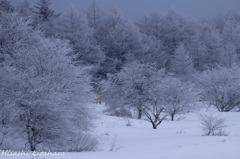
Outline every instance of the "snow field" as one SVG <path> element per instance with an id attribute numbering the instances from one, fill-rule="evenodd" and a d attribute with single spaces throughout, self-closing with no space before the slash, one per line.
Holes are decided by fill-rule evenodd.
<path id="1" fill-rule="evenodd" d="M 226 131 L 229 136 L 203 136 L 203 132 L 201 128 L 201 124 L 198 117 L 200 113 L 197 112 L 184 115 L 180 120 L 174 121 L 166 120 L 159 126 L 157 130 L 153 130 L 150 123 L 144 120 L 130 119 L 132 126 L 126 126 L 126 119 L 119 117 L 115 117 L 104 115 L 101 110 L 102 110 L 101 105 L 93 105 L 99 115 L 98 119 L 96 121 L 96 127 L 95 131 L 100 143 L 98 151 L 94 152 L 69 153 L 65 156 L 59 156 L 31 157 L 31 159 L 155 159 L 161 158 L 166 159 L 239 159 L 240 155 L 240 117 L 239 113 L 232 112 L 226 113 L 219 113 L 215 111 L 209 111 L 206 113 L 211 113 L 225 118 L 227 123 Z M 29 157 L 12 157 L 0 156 L 1 159 L 30 159 Z"/>

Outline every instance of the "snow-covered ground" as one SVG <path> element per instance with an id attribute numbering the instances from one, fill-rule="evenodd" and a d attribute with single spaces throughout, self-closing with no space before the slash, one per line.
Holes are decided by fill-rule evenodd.
<path id="1" fill-rule="evenodd" d="M 157 130 L 153 130 L 149 122 L 142 120 L 130 119 L 132 126 L 126 126 L 126 119 L 122 118 L 107 116 L 102 113 L 101 105 L 94 105 L 99 115 L 99 117 L 96 123 L 96 133 L 100 142 L 99 150 L 95 152 L 67 153 L 66 156 L 55 156 L 51 157 L 47 156 L 41 158 L 37 156 L 37 159 L 156 159 L 160 158 L 165 159 L 240 159 L 240 113 L 231 112 L 229 113 L 222 113 L 215 112 L 213 113 L 225 118 L 228 126 L 226 129 L 228 136 L 203 136 L 203 133 L 199 119 L 199 113 L 186 114 L 181 120 L 173 121 L 166 120 L 159 126 Z M 0 159 L 24 159 L 28 157 L 12 157 L 0 156 Z"/>

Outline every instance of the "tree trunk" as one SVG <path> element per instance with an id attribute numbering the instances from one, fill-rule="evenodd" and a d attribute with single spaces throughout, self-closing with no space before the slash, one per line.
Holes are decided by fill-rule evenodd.
<path id="1" fill-rule="evenodd" d="M 151 122 L 153 127 L 153 129 L 157 129 L 157 125 L 153 122 Z"/>
<path id="2" fill-rule="evenodd" d="M 138 119 L 141 119 L 142 117 L 142 110 L 140 109 L 138 109 Z"/>
<path id="3" fill-rule="evenodd" d="M 174 121 L 174 114 L 171 114 L 171 121 Z"/>
<path id="4" fill-rule="evenodd" d="M 30 146 L 31 151 L 36 151 L 36 147 L 32 144 Z"/>
<path id="5" fill-rule="evenodd" d="M 28 138 L 28 142 L 30 145 L 30 149 L 31 151 L 35 151 L 36 149 L 36 145 L 35 138 L 34 134 L 35 135 L 34 129 L 30 128 L 30 126 L 28 125 L 26 125 Z"/>

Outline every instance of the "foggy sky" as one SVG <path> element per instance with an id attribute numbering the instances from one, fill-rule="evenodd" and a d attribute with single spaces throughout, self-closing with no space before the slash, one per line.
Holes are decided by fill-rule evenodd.
<path id="1" fill-rule="evenodd" d="M 154 12 L 158 12 L 162 14 L 166 14 L 169 10 L 173 9 L 182 14 L 196 18 L 204 16 L 212 16 L 221 15 L 225 14 L 230 11 L 234 11 L 240 14 L 240 0 L 95 0 L 99 5 L 101 9 L 105 12 L 107 12 L 113 8 L 119 9 L 124 15 L 129 17 L 133 19 L 138 19 L 144 15 L 148 15 Z M 81 11 L 85 11 L 89 6 L 92 0 L 51 0 L 52 4 L 52 8 L 57 12 L 61 12 L 65 10 L 68 6 L 73 5 L 80 9 Z M 30 4 L 34 4 L 39 0 L 29 0 Z M 9 0 L 15 4 L 22 0 Z"/>

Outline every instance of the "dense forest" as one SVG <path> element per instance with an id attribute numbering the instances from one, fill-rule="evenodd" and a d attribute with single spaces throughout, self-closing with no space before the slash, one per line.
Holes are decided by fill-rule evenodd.
<path id="1" fill-rule="evenodd" d="M 221 112 L 240 111 L 240 15 L 230 12 L 224 16 L 212 17 L 203 17 L 197 20 L 182 15 L 173 10 L 164 15 L 154 12 L 135 21 L 123 16 L 119 10 L 114 9 L 108 14 L 104 13 L 96 2 L 92 3 L 86 11 L 80 11 L 72 5 L 63 12 L 57 13 L 52 9 L 50 0 L 40 0 L 32 7 L 26 0 L 13 7 L 9 0 L 0 0 L 0 129 L 0 149 L 26 150 L 79 151 L 95 150 L 98 142 L 94 135 L 94 122 L 96 116 L 87 105 L 93 103 L 97 97 L 101 97 L 107 108 L 105 112 L 110 115 L 128 117 L 148 120 L 154 129 L 163 122 L 165 118 L 170 117 L 173 121 L 176 115 L 187 113 L 197 109 L 192 103 L 199 102 L 206 102 Z"/>

